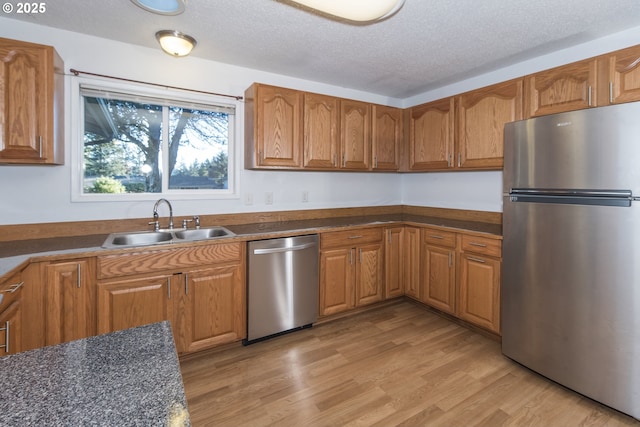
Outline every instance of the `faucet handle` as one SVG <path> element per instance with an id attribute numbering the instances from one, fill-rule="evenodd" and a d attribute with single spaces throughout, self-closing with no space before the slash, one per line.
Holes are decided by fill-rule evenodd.
<path id="1" fill-rule="evenodd" d="M 187 229 L 188 227 L 188 223 L 193 221 L 193 219 L 183 219 L 182 222 L 182 227 L 183 229 Z"/>
<path id="2" fill-rule="evenodd" d="M 195 228 L 198 229 L 200 228 L 200 217 L 196 215 L 197 216 L 193 216 L 193 221 L 195 221 Z"/>
<path id="3" fill-rule="evenodd" d="M 154 232 L 158 232 L 160 230 L 159 221 L 157 220 L 155 220 L 147 223 L 150 225 L 153 225 L 154 227 Z M 155 218 L 156 218 L 155 214 L 154 217 Z"/>

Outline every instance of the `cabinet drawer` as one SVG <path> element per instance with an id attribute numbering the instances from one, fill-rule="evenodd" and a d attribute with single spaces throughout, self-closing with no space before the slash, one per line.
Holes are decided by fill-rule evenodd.
<path id="1" fill-rule="evenodd" d="M 221 244 L 150 251 L 100 256 L 98 258 L 98 278 L 102 279 L 130 275 L 164 272 L 176 269 L 209 265 L 241 260 L 243 252 L 240 243 Z"/>
<path id="2" fill-rule="evenodd" d="M 383 228 L 372 228 L 370 229 L 356 229 L 344 231 L 325 233 L 321 234 L 321 248 L 323 249 L 335 247 L 342 247 L 354 245 L 355 246 L 365 243 L 372 243 L 381 242 L 383 239 Z"/>
<path id="3" fill-rule="evenodd" d="M 502 244 L 501 240 L 462 234 L 462 251 L 469 252 L 500 258 L 501 256 L 501 250 Z"/>
<path id="4" fill-rule="evenodd" d="M 11 305 L 14 301 L 18 300 L 22 293 L 23 282 L 20 274 L 16 274 L 0 284 L 0 312 Z"/>
<path id="5" fill-rule="evenodd" d="M 456 248 L 456 233 L 442 230 L 435 228 L 423 228 L 423 241 L 430 244 L 452 248 Z"/>

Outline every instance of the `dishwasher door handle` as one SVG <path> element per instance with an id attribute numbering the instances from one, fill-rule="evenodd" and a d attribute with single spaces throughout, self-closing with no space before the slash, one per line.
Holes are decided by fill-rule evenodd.
<path id="1" fill-rule="evenodd" d="M 315 242 L 294 246 L 288 247 L 269 248 L 263 249 L 254 249 L 253 254 L 257 255 L 277 253 L 295 251 L 301 250 L 314 247 L 317 245 Z"/>

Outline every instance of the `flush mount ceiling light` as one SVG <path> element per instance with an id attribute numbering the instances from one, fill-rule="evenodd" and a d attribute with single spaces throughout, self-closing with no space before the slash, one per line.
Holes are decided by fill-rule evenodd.
<path id="1" fill-rule="evenodd" d="M 175 30 L 161 30 L 156 33 L 156 38 L 160 44 L 161 47 L 164 51 L 172 56 L 180 57 L 188 55 L 198 42 L 192 37 Z"/>
<path id="2" fill-rule="evenodd" d="M 176 15 L 180 14 L 185 10 L 185 4 L 186 0 L 131 0 L 133 3 L 142 8 L 153 13 L 164 15 Z"/>
<path id="3" fill-rule="evenodd" d="M 351 21 L 362 22 L 367 22 L 381 20 L 391 16 L 397 12 L 403 5 L 406 0 L 290 0 L 294 2 L 326 14 Z"/>

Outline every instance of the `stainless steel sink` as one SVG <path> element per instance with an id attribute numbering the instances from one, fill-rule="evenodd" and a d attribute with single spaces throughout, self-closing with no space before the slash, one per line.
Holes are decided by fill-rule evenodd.
<path id="1" fill-rule="evenodd" d="M 227 229 L 223 227 L 210 227 L 212 228 L 189 229 L 185 229 L 173 232 L 176 238 L 182 240 L 203 240 L 216 238 L 229 236 L 234 234 Z"/>
<path id="2" fill-rule="evenodd" d="M 102 248 L 115 248 L 144 246 L 173 243 L 182 243 L 192 241 L 207 240 L 235 236 L 234 233 L 223 227 L 211 227 L 195 229 L 189 229 L 167 230 L 140 232 L 130 232 L 114 233 L 110 234 L 103 244 Z"/>

